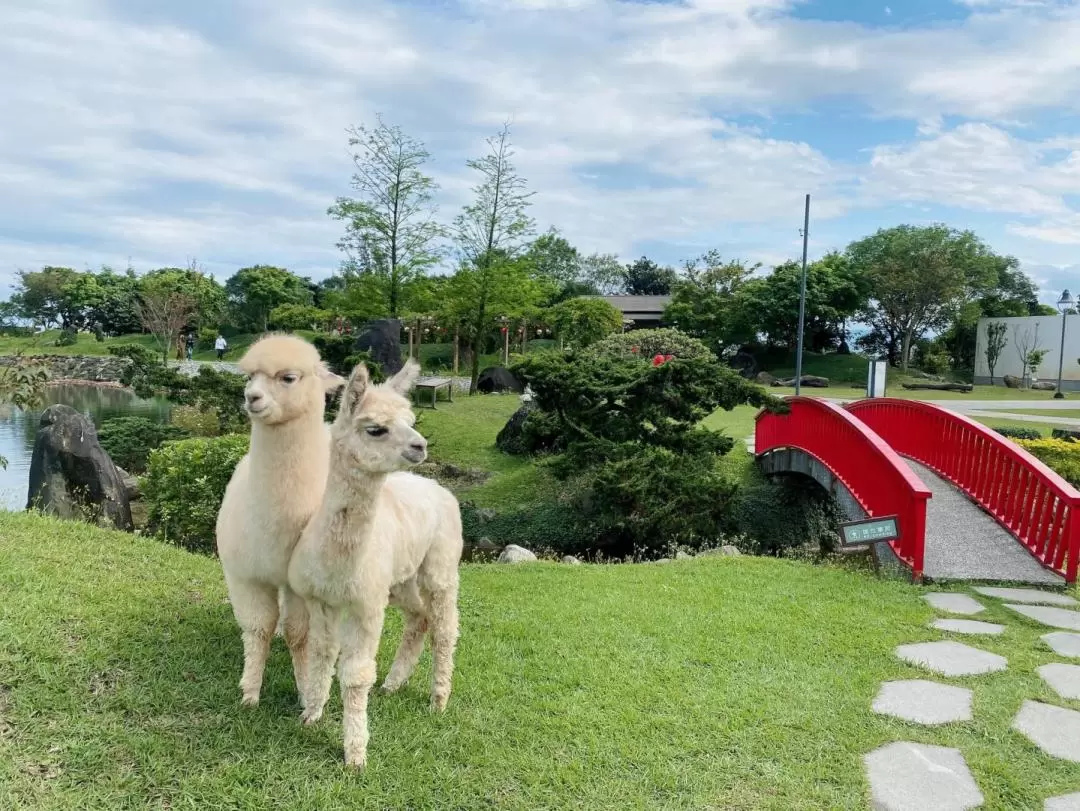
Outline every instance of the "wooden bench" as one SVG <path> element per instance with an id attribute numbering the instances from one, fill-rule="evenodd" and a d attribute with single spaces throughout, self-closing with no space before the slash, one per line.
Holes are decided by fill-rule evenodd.
<path id="1" fill-rule="evenodd" d="M 436 409 L 437 393 L 439 389 L 443 388 L 447 389 L 449 401 L 453 403 L 453 382 L 451 378 L 441 377 L 428 376 L 418 378 L 414 387 L 417 392 L 422 389 L 430 389 L 431 393 L 431 408 Z"/>

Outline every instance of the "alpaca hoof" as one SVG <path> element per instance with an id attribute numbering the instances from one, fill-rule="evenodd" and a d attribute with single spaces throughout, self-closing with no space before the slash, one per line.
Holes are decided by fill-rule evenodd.
<path id="1" fill-rule="evenodd" d="M 449 695 L 436 694 L 431 696 L 430 708 L 432 712 L 440 713 L 445 711 L 448 703 Z"/>
<path id="2" fill-rule="evenodd" d="M 403 683 L 386 681 L 381 686 L 381 691 L 386 694 L 392 694 L 397 692 L 403 685 Z"/>
<path id="3" fill-rule="evenodd" d="M 259 704 L 260 697 L 258 693 L 245 692 L 242 697 L 241 702 L 242 706 L 253 707 Z"/>
<path id="4" fill-rule="evenodd" d="M 354 751 L 345 750 L 345 761 L 346 767 L 359 770 L 365 768 L 366 764 L 366 750 Z"/>
<path id="5" fill-rule="evenodd" d="M 304 711 L 301 715 L 301 721 L 304 726 L 310 726 L 318 722 L 321 718 L 322 714 L 322 710 L 307 710 L 306 707 Z"/>

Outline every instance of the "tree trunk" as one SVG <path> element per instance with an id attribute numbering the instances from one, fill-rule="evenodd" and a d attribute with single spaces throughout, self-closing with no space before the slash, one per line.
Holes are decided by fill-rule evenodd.
<path id="1" fill-rule="evenodd" d="M 909 328 L 904 330 L 902 341 L 902 349 L 901 368 L 904 372 L 908 371 L 911 352 L 911 347 L 913 340 L 913 330 Z"/>
<path id="2" fill-rule="evenodd" d="M 919 383 L 905 383 L 901 386 L 907 390 L 920 390 L 943 391 L 966 393 L 970 393 L 974 387 L 971 384 L 949 383 L 917 382 Z"/>
<path id="3" fill-rule="evenodd" d="M 471 341 L 471 362 L 470 383 L 469 396 L 474 396 L 477 392 L 478 379 L 480 371 L 480 358 L 482 337 L 478 330 Z"/>
<path id="4" fill-rule="evenodd" d="M 453 343 L 453 374 L 456 378 L 459 373 L 460 332 L 460 327 L 455 326 L 455 329 Z"/>

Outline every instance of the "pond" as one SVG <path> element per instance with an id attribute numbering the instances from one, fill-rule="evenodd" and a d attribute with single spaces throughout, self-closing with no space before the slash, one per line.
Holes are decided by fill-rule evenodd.
<path id="1" fill-rule="evenodd" d="M 143 416 L 163 422 L 169 418 L 170 404 L 165 398 L 141 399 L 128 390 L 118 388 L 78 385 L 58 385 L 47 387 L 43 407 L 32 411 L 24 411 L 9 405 L 0 407 L 0 455 L 7 459 L 7 469 L 0 471 L 0 509 L 22 510 L 26 503 L 30 461 L 42 411 L 49 405 L 59 403 L 69 405 L 93 420 L 95 426 L 100 427 L 103 420 L 117 416 Z"/>

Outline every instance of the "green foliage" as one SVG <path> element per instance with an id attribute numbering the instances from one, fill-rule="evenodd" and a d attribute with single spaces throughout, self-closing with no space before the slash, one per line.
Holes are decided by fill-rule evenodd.
<path id="1" fill-rule="evenodd" d="M 554 227 L 531 242 L 524 258 L 530 263 L 535 274 L 551 280 L 564 289 L 568 286 L 582 280 L 582 258 L 577 249 L 561 236 Z"/>
<path id="2" fill-rule="evenodd" d="M 195 406 L 187 405 L 175 405 L 172 409 L 170 415 L 170 424 L 183 431 L 186 436 L 205 437 L 215 437 L 220 435 L 220 424 L 217 414 L 211 411 L 203 410 Z"/>
<path id="3" fill-rule="evenodd" d="M 227 485 L 237 464 L 248 450 L 249 437 L 245 435 L 229 435 L 215 438 L 193 438 L 170 443 L 150 452 L 147 476 L 144 481 L 144 497 L 149 506 L 148 529 L 159 538 L 189 550 L 206 554 L 214 554 L 216 517 Z"/>
<path id="4" fill-rule="evenodd" d="M 216 339 L 219 333 L 217 329 L 206 327 L 198 329 L 197 338 L 197 348 L 204 350 L 210 350 L 214 348 Z"/>
<path id="5" fill-rule="evenodd" d="M 165 442 L 187 438 L 191 434 L 180 426 L 173 424 L 162 424 L 144 417 L 134 416 L 108 418 L 98 429 L 98 436 L 102 446 L 116 465 L 124 468 L 127 472 L 139 474 L 145 471 L 149 454 Z"/>
<path id="6" fill-rule="evenodd" d="M 72 328 L 64 328 L 56 340 L 56 346 L 71 346 L 76 344 L 78 340 L 78 333 L 76 329 Z"/>
<path id="7" fill-rule="evenodd" d="M 289 331 L 295 330 L 316 329 L 327 324 L 332 316 L 326 311 L 309 305 L 295 304 L 284 304 L 275 308 L 270 314 L 269 324 L 271 328 Z"/>
<path id="8" fill-rule="evenodd" d="M 188 268 L 167 267 L 150 271 L 138 279 L 138 292 L 140 296 L 149 296 L 163 300 L 172 297 L 190 302 L 190 310 L 186 321 L 182 326 L 183 331 L 216 326 L 224 316 L 226 304 L 226 290 L 212 277 L 193 265 Z"/>
<path id="9" fill-rule="evenodd" d="M 611 556 L 656 556 L 675 544 L 698 549 L 718 540 L 736 488 L 719 467 L 719 458 L 734 446 L 731 438 L 699 426 L 702 420 L 719 408 L 732 409 L 744 403 L 780 408 L 781 404 L 706 353 L 704 359 L 675 359 L 657 367 L 640 357 L 591 353 L 540 353 L 515 364 L 513 371 L 534 390 L 536 407 L 557 421 L 566 451 L 550 463 L 556 475 L 581 477 L 574 484 L 583 494 L 582 505 L 587 519 L 597 527 L 598 543 Z"/>
<path id="10" fill-rule="evenodd" d="M 1001 354 L 1008 342 L 1007 333 L 1007 325 L 1003 320 L 987 323 L 985 353 L 991 385 L 994 385 L 994 377 L 996 366 Z"/>
<path id="11" fill-rule="evenodd" d="M 666 295 L 672 292 L 672 287 L 676 284 L 677 274 L 673 268 L 661 266 L 644 256 L 643 256 L 633 263 L 626 265 L 622 280 L 623 292 L 629 295 Z"/>
<path id="12" fill-rule="evenodd" d="M 757 554 L 778 555 L 792 549 L 802 547 L 829 552 L 834 548 L 842 515 L 836 502 L 816 484 L 802 477 L 781 475 L 769 479 L 757 478 L 740 489 L 729 517 L 725 517 L 725 526 L 748 539 L 750 548 L 746 550 Z"/>
<path id="13" fill-rule="evenodd" d="M 527 507 L 499 512 L 492 510 L 477 509 L 471 502 L 462 502 L 461 509 L 463 536 L 467 543 L 475 544 L 485 539 L 499 547 L 511 544 L 521 545 L 537 553 L 580 554 L 595 548 L 597 537 L 597 527 L 589 522 L 575 506 L 558 502 L 543 502 Z"/>
<path id="14" fill-rule="evenodd" d="M 1048 466 L 1075 487 L 1080 487 L 1080 443 L 1061 439 L 1040 439 L 1018 439 L 1014 441 Z"/>
<path id="15" fill-rule="evenodd" d="M 568 348 L 584 348 L 622 329 L 622 314 L 604 298 L 573 298 L 559 303 L 551 310 L 549 319 L 557 334 Z"/>
<path id="16" fill-rule="evenodd" d="M 1012 439 L 1035 440 L 1042 439 L 1042 434 L 1036 429 L 1008 426 L 1002 426 L 994 429 L 998 434 Z"/>
<path id="17" fill-rule="evenodd" d="M 752 340 L 765 313 L 758 310 L 755 300 L 741 301 L 738 297 L 759 265 L 748 266 L 740 261 L 723 261 L 718 251 L 710 251 L 699 258 L 686 263 L 684 276 L 674 284 L 672 299 L 664 314 L 665 320 L 687 334 L 699 339 L 719 354 L 729 348 Z"/>
<path id="18" fill-rule="evenodd" d="M 613 358 L 625 358 L 635 356 L 650 359 L 657 355 L 672 355 L 681 359 L 707 359 L 715 357 L 707 345 L 677 329 L 669 328 L 638 330 L 612 335 L 592 345 L 589 350 L 591 355 Z"/>
<path id="19" fill-rule="evenodd" d="M 225 290 L 235 323 L 242 329 L 255 332 L 267 330 L 271 311 L 284 304 L 311 305 L 314 296 L 308 281 L 284 269 L 266 265 L 258 265 L 240 269 L 225 283 Z"/>

